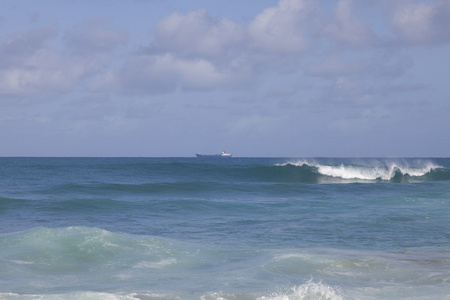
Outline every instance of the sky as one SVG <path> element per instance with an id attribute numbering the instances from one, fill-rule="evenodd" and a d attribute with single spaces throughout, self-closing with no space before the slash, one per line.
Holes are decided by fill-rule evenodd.
<path id="1" fill-rule="evenodd" d="M 450 157 L 450 1 L 446 0 L 213 0 L 1 0 L 0 8 L 0 156 L 68 156 L 193 157 L 197 153 L 209 154 L 224 151 L 243 157 Z"/>

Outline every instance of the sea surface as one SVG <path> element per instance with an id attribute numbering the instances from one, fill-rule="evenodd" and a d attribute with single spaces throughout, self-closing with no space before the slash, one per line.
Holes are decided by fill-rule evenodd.
<path id="1" fill-rule="evenodd" d="M 450 299 L 450 158 L 391 159 L 309 158 L 239 158 L 203 159 L 193 158 L 0 158 L 0 299 L 310 299 Z"/>

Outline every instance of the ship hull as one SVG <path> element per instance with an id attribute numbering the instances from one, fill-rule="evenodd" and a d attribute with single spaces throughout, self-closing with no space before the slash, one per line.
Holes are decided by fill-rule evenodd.
<path id="1" fill-rule="evenodd" d="M 214 154 L 196 154 L 196 157 L 201 158 L 230 158 L 233 156 L 231 155 Z"/>

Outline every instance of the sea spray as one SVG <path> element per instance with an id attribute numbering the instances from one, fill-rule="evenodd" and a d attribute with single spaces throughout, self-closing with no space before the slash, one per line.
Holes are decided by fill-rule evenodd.
<path id="1" fill-rule="evenodd" d="M 428 160 L 419 159 L 406 161 L 403 159 L 370 159 L 366 160 L 358 159 L 346 160 L 346 163 L 334 164 L 329 164 L 317 161 L 313 160 L 301 160 L 278 164 L 275 166 L 286 168 L 290 166 L 294 166 L 303 170 L 309 170 L 311 179 L 314 175 L 317 179 L 315 183 L 328 183 L 373 182 L 420 182 L 432 180 L 450 180 L 450 175 L 449 170 Z"/>

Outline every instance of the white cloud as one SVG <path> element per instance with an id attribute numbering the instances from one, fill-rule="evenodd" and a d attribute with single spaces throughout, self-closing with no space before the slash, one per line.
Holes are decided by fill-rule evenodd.
<path id="1" fill-rule="evenodd" d="M 108 88 L 116 88 L 123 92 L 140 93 L 150 93 L 152 94 L 165 93 L 173 91 L 177 88 L 180 80 L 179 75 L 171 71 L 169 67 L 163 63 L 165 60 L 163 56 L 145 55 L 137 55 L 129 58 L 119 70 L 115 72 L 113 80 L 109 79 L 110 83 L 116 84 L 115 86 L 111 86 Z M 107 74 L 109 78 L 112 74 Z"/>
<path id="2" fill-rule="evenodd" d="M 446 43 L 450 41 L 450 2 L 447 0 L 440 0 L 429 2 L 414 2 L 410 0 L 405 0 L 403 1 L 395 2 L 394 10 L 392 14 L 392 23 L 396 32 L 401 40 L 410 43 Z"/>
<path id="3" fill-rule="evenodd" d="M 206 10 L 196 10 L 184 14 L 174 13 L 160 21 L 153 29 L 153 39 L 148 47 L 142 47 L 140 53 L 134 53 L 129 56 L 123 67 L 117 71 L 115 77 L 111 77 L 111 71 L 96 79 L 94 86 L 99 87 L 108 83 L 120 86 L 122 91 L 165 93 L 173 91 L 179 88 L 189 90 L 204 90 L 228 87 L 239 87 L 258 78 L 267 71 L 292 69 L 295 65 L 291 59 L 298 59 L 298 54 L 306 50 L 308 45 L 304 26 L 313 6 L 311 0 L 281 0 L 277 6 L 268 8 L 252 20 L 249 25 L 239 24 L 225 18 L 221 19 L 209 15 Z"/>
<path id="4" fill-rule="evenodd" d="M 238 86 L 244 84 L 249 81 L 249 76 L 241 69 L 236 71 L 231 67 L 222 69 L 215 65 L 211 61 L 204 59 L 187 59 L 175 56 L 169 53 L 157 55 L 141 55 L 130 58 L 119 71 L 115 74 L 116 78 L 112 78 L 110 73 L 106 74 L 105 80 L 113 84 L 119 83 L 120 89 L 124 92 L 128 91 L 158 93 L 165 93 L 173 91 L 179 87 L 183 89 L 192 90 L 200 90 L 218 88 L 225 86 Z"/>
<path id="5" fill-rule="evenodd" d="M 276 7 L 267 8 L 252 21 L 248 28 L 248 33 L 253 47 L 259 51 L 280 54 L 295 54 L 304 51 L 308 48 L 309 44 L 308 40 L 305 35 L 306 16 L 311 12 L 312 8 L 313 2 L 306 0 L 281 0 Z"/>
<path id="6" fill-rule="evenodd" d="M 354 16 L 352 10 L 353 0 L 340 0 L 336 6 L 334 14 L 334 21 L 324 27 L 323 33 L 340 42 L 342 42 L 357 45 L 367 45 L 374 44 L 377 39 L 375 35 L 368 25 Z"/>
<path id="7" fill-rule="evenodd" d="M 51 95 L 75 90 L 80 88 L 80 82 L 86 76 L 99 71 L 107 63 L 112 51 L 119 45 L 126 41 L 126 36 L 108 29 L 102 28 L 102 23 L 96 22 L 87 22 L 81 26 L 80 31 L 72 30 L 65 35 L 65 47 L 58 47 L 57 28 L 53 26 L 44 27 L 22 33 L 17 33 L 9 35 L 5 42 L 0 43 L 0 95 L 12 97 L 37 97 Z"/>
<path id="8" fill-rule="evenodd" d="M 225 18 L 219 18 L 209 15 L 206 10 L 196 10 L 184 14 L 174 13 L 162 19 L 153 29 L 153 39 L 147 47 L 142 47 L 137 51 L 129 51 L 123 61 L 114 56 L 115 50 L 127 43 L 129 37 L 126 32 L 116 30 L 104 19 L 89 20 L 65 32 L 59 41 L 56 27 L 52 26 L 10 36 L 9 41 L 0 43 L 0 95 L 39 96 L 65 92 L 76 89 L 81 90 L 87 86 L 93 91 L 104 91 L 109 90 L 134 93 L 155 94 L 169 93 L 178 90 L 207 90 L 239 87 L 256 81 L 266 73 L 294 74 L 300 70 L 300 55 L 310 51 L 314 41 L 314 50 L 329 46 L 330 39 L 321 44 L 315 28 L 323 29 L 320 33 L 334 40 L 352 45 L 373 45 L 377 38 L 370 28 L 354 12 L 356 3 L 351 0 L 340 0 L 334 8 L 333 17 L 330 22 L 324 20 L 325 9 L 312 0 L 280 0 L 277 5 L 265 9 L 246 24 L 240 24 Z M 306 75 L 334 78 L 366 77 L 399 77 L 414 64 L 406 57 L 392 58 L 368 54 L 345 57 L 338 53 L 308 66 L 304 70 Z M 443 1 L 416 4 L 405 0 L 403 8 L 398 8 L 394 14 L 398 29 L 406 38 L 409 34 L 403 26 L 415 25 L 427 31 L 435 25 L 450 6 Z M 342 91 L 339 85 L 331 84 L 336 89 Z M 418 36 L 425 35 L 418 30 Z M 444 12 L 436 12 L 439 7 Z M 314 55 L 316 61 L 321 56 Z"/>
<path id="9" fill-rule="evenodd" d="M 51 42 L 56 36 L 56 29 L 53 25 L 22 33 L 11 34 L 0 46 L 0 95 L 7 96 L 41 96 L 60 92 L 74 86 L 74 80 L 83 73 L 83 66 L 77 62 L 67 60 L 51 46 Z"/>
<path id="10" fill-rule="evenodd" d="M 177 55 L 191 57 L 218 57 L 225 54 L 230 48 L 243 41 L 244 37 L 244 33 L 240 25 L 226 19 L 219 20 L 207 14 L 206 10 L 199 10 L 190 12 L 185 15 L 175 13 L 165 18 L 158 23 L 153 30 L 155 41 L 150 47 L 150 50 L 164 52 L 176 53 Z"/>
<path id="11" fill-rule="evenodd" d="M 197 57 L 213 57 L 217 60 L 220 55 L 232 54 L 235 56 L 252 49 L 259 51 L 278 54 L 294 54 L 306 50 L 308 43 L 305 35 L 305 21 L 313 6 L 311 0 L 281 0 L 277 6 L 268 8 L 254 18 L 248 27 L 226 19 L 218 19 L 208 14 L 206 10 L 191 11 L 185 15 L 174 13 L 159 22 L 153 31 L 155 40 L 149 47 L 150 51 L 175 53 L 180 56 Z"/>
<path id="12" fill-rule="evenodd" d="M 211 16 L 204 10 L 190 11 L 184 15 L 174 13 L 163 19 L 153 29 L 153 40 L 148 47 L 142 47 L 138 53 L 130 53 L 123 66 L 113 72 L 107 72 L 95 80 L 93 87 L 97 88 L 106 87 L 118 88 L 123 92 L 149 93 L 154 94 L 173 92 L 179 88 L 187 90 L 206 90 L 224 87 L 240 86 L 251 80 L 251 66 L 245 58 L 246 52 L 240 47 L 245 47 L 244 27 L 226 19 L 218 19 Z"/>
<path id="13" fill-rule="evenodd" d="M 39 96 L 52 94 L 66 91 L 76 86 L 76 80 L 86 72 L 86 67 L 74 61 L 68 61 L 58 53 L 50 49 L 45 48 L 39 50 L 31 56 L 23 57 L 20 63 L 12 67 L 0 70 L 0 95 L 17 96 Z"/>
<path id="14" fill-rule="evenodd" d="M 237 76 L 239 77 L 239 74 L 235 74 L 231 71 L 227 69 L 220 70 L 210 61 L 200 59 L 194 60 L 187 60 L 175 59 L 170 56 L 165 56 L 161 59 L 165 60 L 164 65 L 171 71 L 180 75 L 181 79 L 181 87 L 188 89 L 206 89 L 214 87 L 219 87 L 223 85 L 230 85 L 239 83 Z"/>

